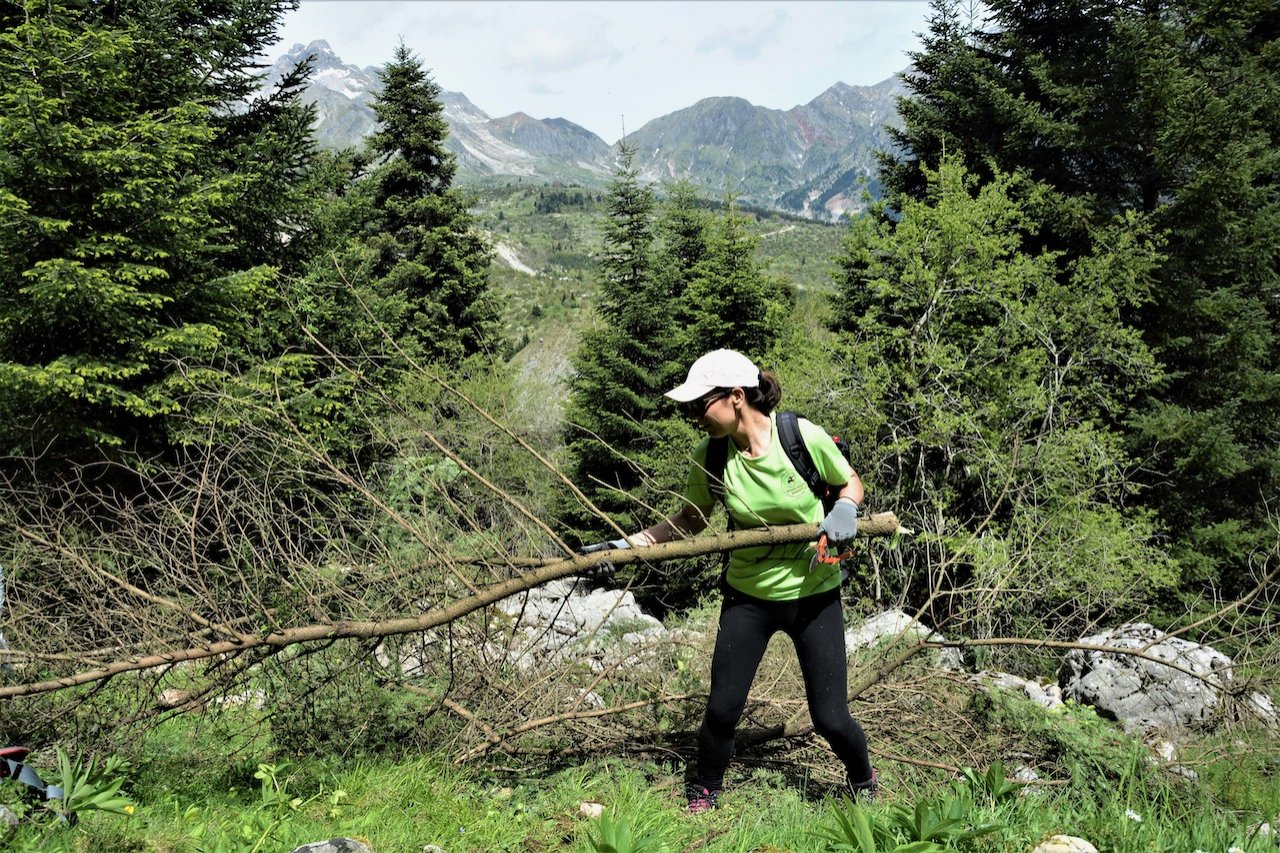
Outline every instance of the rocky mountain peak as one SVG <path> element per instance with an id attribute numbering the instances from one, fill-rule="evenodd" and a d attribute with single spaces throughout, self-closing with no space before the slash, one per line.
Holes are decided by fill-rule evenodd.
<path id="1" fill-rule="evenodd" d="M 717 197 L 730 185 L 744 202 L 831 220 L 861 205 L 862 188 L 875 170 L 874 150 L 890 145 L 884 126 L 897 121 L 895 97 L 907 91 L 898 75 L 873 86 L 851 86 L 839 81 L 809 102 L 786 111 L 758 106 L 739 96 L 704 97 L 691 106 L 652 120 L 627 136 L 626 142 L 637 150 L 635 163 L 645 180 L 687 179 Z M 566 118 L 538 119 L 522 111 L 493 119 L 460 92 L 443 91 L 440 96 L 450 133 L 445 145 L 456 155 L 461 181 L 497 174 L 604 186 L 616 166 L 617 148 Z M 344 64 L 324 39 L 295 45 L 275 63 L 266 85 L 271 85 L 309 55 L 315 59 L 306 98 L 317 107 L 316 138 L 329 147 L 358 146 L 377 123 L 369 104 L 380 83 L 375 69 Z"/>

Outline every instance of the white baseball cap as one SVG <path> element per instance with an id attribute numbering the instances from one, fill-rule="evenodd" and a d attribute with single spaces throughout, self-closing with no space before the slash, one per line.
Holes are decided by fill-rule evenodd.
<path id="1" fill-rule="evenodd" d="M 664 394 L 677 402 L 690 402 L 718 388 L 753 388 L 759 385 L 760 371 L 749 358 L 733 350 L 719 349 L 708 353 L 697 359 L 690 368 L 685 382 Z"/>

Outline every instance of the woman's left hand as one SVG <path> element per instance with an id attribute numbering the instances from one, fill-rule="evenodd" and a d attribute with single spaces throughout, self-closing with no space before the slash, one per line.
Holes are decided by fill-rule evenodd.
<path id="1" fill-rule="evenodd" d="M 848 498 L 842 498 L 837 501 L 821 523 L 818 529 L 820 535 L 825 533 L 829 544 L 838 551 L 844 551 L 857 535 L 857 521 L 858 509 L 857 504 Z"/>

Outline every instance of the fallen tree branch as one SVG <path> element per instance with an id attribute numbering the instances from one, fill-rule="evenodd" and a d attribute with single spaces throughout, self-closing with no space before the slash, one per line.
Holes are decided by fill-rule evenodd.
<path id="1" fill-rule="evenodd" d="M 126 672 L 219 656 L 264 646 L 279 647 L 326 640 L 387 637 L 423 631 L 442 626 L 489 605 L 552 580 L 580 574 L 606 562 L 617 565 L 687 558 L 746 547 L 813 541 L 818 534 L 815 524 L 799 524 L 778 527 L 741 530 L 639 548 L 598 552 L 560 560 L 487 587 L 445 606 L 431 608 L 415 616 L 372 621 L 349 620 L 279 629 L 260 634 L 242 633 L 231 639 L 124 660 L 57 679 L 0 687 L 0 699 L 40 694 L 105 680 Z M 908 532 L 893 513 L 878 513 L 859 523 L 862 536 L 876 537 Z"/>
<path id="2" fill-rule="evenodd" d="M 546 726 L 573 720 L 588 719 L 615 715 L 628 711 L 659 704 L 707 698 L 705 693 L 686 693 L 653 697 L 607 708 L 570 711 L 526 722 L 513 727 L 503 735 L 499 735 L 495 732 L 488 735 L 485 742 L 477 745 L 455 757 L 454 764 L 461 764 L 483 755 L 505 743 L 510 738 Z"/>

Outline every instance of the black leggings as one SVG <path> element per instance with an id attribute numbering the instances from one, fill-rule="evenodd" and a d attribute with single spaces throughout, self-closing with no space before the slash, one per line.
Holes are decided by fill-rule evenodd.
<path id="1" fill-rule="evenodd" d="M 804 680 L 810 714 L 817 733 L 824 737 L 846 768 L 850 780 L 855 783 L 872 778 L 865 733 L 849 712 L 847 693 L 847 665 L 839 589 L 791 601 L 765 601 L 726 587 L 712 664 L 710 693 L 705 717 L 698 736 L 698 783 L 711 790 L 720 789 L 734 749 L 734 730 L 744 710 L 749 690 L 772 634 L 783 630 L 794 643 Z"/>

